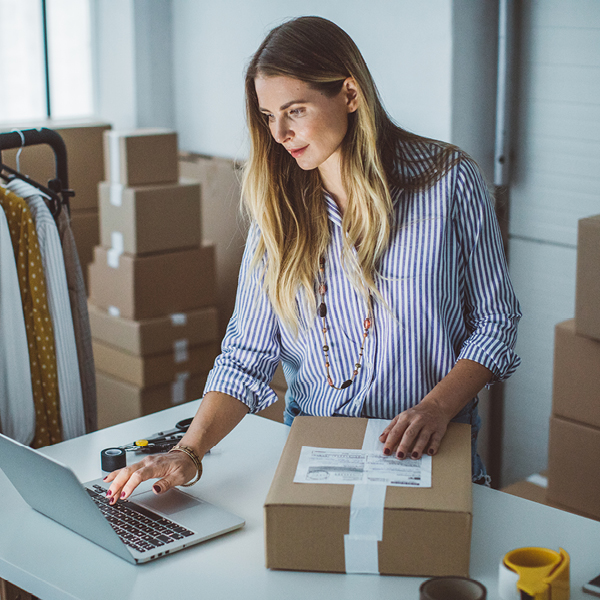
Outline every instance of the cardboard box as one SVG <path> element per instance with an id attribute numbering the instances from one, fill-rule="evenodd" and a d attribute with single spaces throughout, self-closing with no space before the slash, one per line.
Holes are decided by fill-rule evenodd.
<path id="1" fill-rule="evenodd" d="M 125 253 L 140 254 L 165 251 L 199 246 L 201 242 L 200 199 L 200 185 L 192 180 L 181 180 L 174 184 L 158 184 L 151 186 L 125 187 L 120 184 L 99 183 L 101 244 L 105 247 L 120 246 Z"/>
<path id="2" fill-rule="evenodd" d="M 75 211 L 98 208 L 98 183 L 104 179 L 104 149 L 103 136 L 111 127 L 108 123 L 82 119 L 80 120 L 52 120 L 38 121 L 17 126 L 21 129 L 44 127 L 57 131 L 65 143 L 67 151 L 69 186 L 76 194 L 70 200 L 71 211 Z M 20 156 L 20 167 L 22 172 L 43 185 L 47 185 L 48 180 L 56 177 L 54 153 L 50 146 L 44 144 L 24 148 Z M 2 152 L 3 161 L 10 167 L 16 168 L 16 149 Z M 0 125 L 0 129 L 7 131 L 15 129 L 16 125 L 6 126 Z"/>
<path id="3" fill-rule="evenodd" d="M 112 183 L 118 183 L 128 186 L 132 186 L 178 182 L 178 170 L 177 132 L 171 130 L 159 128 L 146 128 L 133 130 L 105 132 L 104 141 L 105 163 L 106 180 Z"/>
<path id="4" fill-rule="evenodd" d="M 88 265 L 93 261 L 94 251 L 94 247 L 98 245 L 100 236 L 99 231 L 99 216 L 97 208 L 88 210 L 80 210 L 71 212 L 71 225 L 84 278 L 86 289 L 89 290 L 88 273 Z"/>
<path id="5" fill-rule="evenodd" d="M 368 419 L 335 417 L 297 417 L 293 424 L 265 503 L 266 563 L 268 568 L 313 571 L 346 572 L 344 535 L 349 533 L 350 506 L 354 485 L 308 484 L 292 483 L 302 446 L 361 449 Z M 433 458 L 432 488 L 387 487 L 383 521 L 383 538 L 378 543 L 379 572 L 383 574 L 426 576 L 449 575 L 468 576 L 469 567 L 472 513 L 471 452 L 470 429 L 468 425 L 451 423 L 444 438 L 439 453 Z"/>
<path id="6" fill-rule="evenodd" d="M 111 256 L 106 248 L 98 246 L 94 249 L 94 262 L 89 265 L 90 299 L 93 304 L 117 316 L 137 320 L 162 316 L 215 305 L 216 295 L 214 249 L 212 244 L 195 249 L 141 256 L 126 254 Z"/>
<path id="7" fill-rule="evenodd" d="M 220 350 L 219 344 L 213 343 L 188 348 L 184 351 L 172 351 L 166 353 L 142 357 L 130 354 L 96 340 L 92 340 L 95 365 L 98 370 L 114 377 L 133 384 L 141 388 L 145 388 L 176 381 L 182 372 L 191 375 L 209 372 L 213 366 L 214 361 Z"/>
<path id="8" fill-rule="evenodd" d="M 219 311 L 219 335 L 224 336 L 227 325 L 233 312 L 238 281 L 238 277 L 247 231 L 247 225 L 240 213 L 241 187 L 241 170 L 235 162 L 229 159 L 182 152 L 180 156 L 180 173 L 182 177 L 189 177 L 200 182 L 202 190 L 201 214 L 203 239 L 215 240 L 216 246 L 217 276 L 217 299 Z"/>
<path id="9" fill-rule="evenodd" d="M 180 384 L 174 382 L 148 388 L 140 388 L 129 383 L 117 379 L 107 374 L 96 371 L 96 382 L 98 405 L 98 425 L 100 429 L 114 425 L 168 408 L 181 403 L 191 401 L 202 397 L 207 375 L 203 374 L 192 376 Z"/>
<path id="10" fill-rule="evenodd" d="M 577 334 L 574 320 L 569 320 L 556 325 L 555 330 L 554 364 L 553 377 L 553 415 L 562 417 L 600 428 L 600 342 Z"/>
<path id="11" fill-rule="evenodd" d="M 217 330 L 217 311 L 215 307 L 211 307 L 149 319 L 137 321 L 112 316 L 108 312 L 89 303 L 88 308 L 91 330 L 93 338 L 101 342 L 115 347 L 131 354 L 139 356 L 145 356 L 173 351 L 177 347 L 181 347 L 183 342 L 189 347 L 205 344 L 218 341 Z"/>
<path id="12" fill-rule="evenodd" d="M 548 485 L 547 478 L 543 473 L 533 475 L 524 480 L 519 481 L 502 488 L 501 491 L 521 498 L 542 504 L 581 516 L 598 520 L 599 518 L 560 504 L 560 503 L 550 501 L 547 496 L 547 489 Z"/>
<path id="13" fill-rule="evenodd" d="M 546 498 L 547 488 L 547 477 L 537 474 L 525 480 L 518 481 L 501 489 L 502 492 L 542 504 L 547 504 Z M 536 482 L 531 480 L 534 476 L 540 480 Z M 540 485 L 540 483 L 544 483 L 544 485 Z"/>
<path id="14" fill-rule="evenodd" d="M 579 220 L 578 225 L 577 267 L 576 286 L 576 299 L 575 314 L 576 330 L 578 334 L 600 340 L 600 214 L 592 217 Z"/>
<path id="15" fill-rule="evenodd" d="M 571 508 L 585 515 L 600 518 L 600 479 L 597 475 L 598 467 L 600 463 L 600 429 L 554 416 L 550 420 L 550 426 L 547 497 L 549 502 Z"/>

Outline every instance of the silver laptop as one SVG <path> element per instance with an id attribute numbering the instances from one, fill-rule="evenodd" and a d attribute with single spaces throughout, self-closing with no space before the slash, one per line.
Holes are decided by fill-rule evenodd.
<path id="1" fill-rule="evenodd" d="M 100 479 L 81 484 L 71 469 L 39 452 L 0 434 L 0 467 L 26 502 L 34 509 L 131 563 L 140 564 L 172 553 L 209 539 L 242 527 L 246 523 L 239 517 L 177 489 L 158 495 L 152 493 L 150 481 L 141 485 L 127 501 L 118 501 L 113 507 L 108 504 L 106 494 L 109 485 Z"/>

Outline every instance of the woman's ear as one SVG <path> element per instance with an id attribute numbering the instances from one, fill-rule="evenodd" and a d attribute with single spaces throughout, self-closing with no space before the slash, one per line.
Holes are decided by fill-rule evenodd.
<path id="1" fill-rule="evenodd" d="M 359 104 L 359 94 L 357 86 L 355 81 L 353 77 L 348 77 L 344 82 L 342 88 L 343 93 L 344 91 L 348 113 L 356 112 Z"/>

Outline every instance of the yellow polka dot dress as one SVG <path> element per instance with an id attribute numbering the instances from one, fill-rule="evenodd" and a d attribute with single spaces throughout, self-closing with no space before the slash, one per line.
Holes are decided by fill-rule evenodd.
<path id="1" fill-rule="evenodd" d="M 36 413 L 36 421 L 35 434 L 31 446 L 36 448 L 56 443 L 61 441 L 57 372 L 53 330 L 47 302 L 45 279 L 35 226 L 30 210 L 24 200 L 0 187 L 0 204 L 5 212 L 9 227 L 15 257 L 23 308 L 30 361 L 34 404 Z"/>

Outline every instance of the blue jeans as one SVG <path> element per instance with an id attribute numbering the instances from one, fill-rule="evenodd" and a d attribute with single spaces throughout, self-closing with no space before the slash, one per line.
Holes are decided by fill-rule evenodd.
<path id="1" fill-rule="evenodd" d="M 478 413 L 478 399 L 472 399 L 452 420 L 452 422 L 471 424 L 471 446 L 472 468 L 472 482 L 478 484 L 490 487 L 490 478 L 487 473 L 485 466 L 477 451 L 478 434 L 481 427 L 481 419 Z"/>
<path id="2" fill-rule="evenodd" d="M 478 434 L 481 427 L 481 419 L 478 413 L 478 399 L 472 399 L 452 420 L 452 422 L 471 424 L 471 447 L 472 469 L 472 482 L 478 484 L 490 487 L 490 480 L 482 460 L 477 451 L 477 444 Z M 284 413 L 284 424 L 290 426 L 296 416 L 305 416 L 296 402 L 286 397 L 286 405 Z"/>

